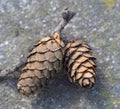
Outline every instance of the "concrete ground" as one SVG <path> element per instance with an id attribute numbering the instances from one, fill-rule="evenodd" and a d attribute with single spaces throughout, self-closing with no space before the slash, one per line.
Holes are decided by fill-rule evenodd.
<path id="1" fill-rule="evenodd" d="M 1 70 L 7 67 L 11 68 L 18 64 L 21 58 L 28 53 L 28 48 L 33 44 L 35 40 L 39 39 L 51 33 L 54 29 L 60 20 L 60 12 L 64 7 L 68 7 L 77 13 L 76 15 L 63 31 L 64 34 L 66 34 L 67 38 L 71 37 L 83 39 L 87 41 L 92 46 L 94 56 L 97 58 L 97 80 L 95 85 L 93 89 L 89 90 L 82 89 L 75 86 L 68 81 L 66 75 L 62 75 L 57 77 L 50 81 L 50 82 L 42 92 L 42 93 L 36 96 L 28 97 L 21 95 L 17 92 L 16 86 L 17 78 L 12 74 L 5 79 L 0 81 L 0 109 L 120 109 L 120 0 L 66 0 L 1 0 L 0 3 L 0 68 Z M 17 70 L 14 74 L 18 74 Z"/>

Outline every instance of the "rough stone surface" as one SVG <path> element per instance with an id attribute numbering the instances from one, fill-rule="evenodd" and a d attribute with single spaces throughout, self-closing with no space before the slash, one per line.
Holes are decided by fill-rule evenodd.
<path id="1" fill-rule="evenodd" d="M 62 74 L 64 72 L 61 72 L 61 76 L 57 77 L 51 81 L 47 87 L 39 95 L 30 97 L 29 98 L 19 94 L 16 88 L 16 77 L 12 75 L 4 80 L 0 80 L 0 109 L 120 109 L 120 93 L 119 95 L 120 87 L 120 33 L 120 0 L 71 0 L 67 1 L 63 0 L 1 0 L 0 3 L 0 68 L 1 70 L 7 67 L 12 67 L 19 63 L 20 59 L 29 51 L 27 51 L 30 45 L 31 46 L 35 40 L 39 39 L 51 33 L 51 32 L 55 27 L 58 23 L 60 19 L 60 10 L 67 6 L 78 13 L 76 15 L 63 32 L 68 37 L 80 38 L 84 39 L 89 42 L 89 43 L 93 49 L 93 52 L 97 59 L 97 80 L 96 84 L 94 88 L 90 90 L 81 89 L 68 82 L 66 75 Z"/>

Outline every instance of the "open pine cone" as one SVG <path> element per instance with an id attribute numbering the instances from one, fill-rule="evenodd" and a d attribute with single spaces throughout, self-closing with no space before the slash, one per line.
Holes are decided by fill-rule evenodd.
<path id="1" fill-rule="evenodd" d="M 27 58 L 27 61 L 24 68 L 23 68 L 17 84 L 18 91 L 23 94 L 26 95 L 30 95 L 30 94 L 35 92 L 38 88 L 42 88 L 47 82 L 50 78 L 54 76 L 56 72 L 60 72 L 58 71 L 62 69 L 63 50 L 64 46 L 65 46 L 63 41 L 62 41 L 60 36 L 61 32 L 68 23 L 73 17 L 75 14 L 75 13 L 69 10 L 67 9 L 69 8 L 65 8 L 62 13 L 62 17 L 61 21 L 54 31 L 52 35 L 44 38 L 35 43 L 34 47 L 30 52 Z"/>
<path id="2" fill-rule="evenodd" d="M 53 34 L 53 36 L 49 37 L 51 36 L 46 37 L 41 40 L 40 40 L 34 44 L 34 47 L 29 54 L 27 58 L 27 61 L 24 68 L 23 68 L 17 84 L 18 91 L 23 94 L 26 95 L 28 95 L 35 92 L 39 87 L 43 87 L 47 82 L 50 78 L 54 76 L 54 74 L 60 70 L 61 70 L 62 64 L 63 53 L 62 48 L 63 50 L 64 45 L 63 41 L 60 38 L 60 36 L 57 32 Z"/>
<path id="3" fill-rule="evenodd" d="M 86 88 L 90 88 L 94 85 L 95 81 L 95 69 L 96 65 L 95 62 L 95 58 L 91 53 L 91 49 L 89 45 L 88 46 L 87 42 L 80 40 L 76 40 L 78 41 L 71 41 L 66 44 L 64 52 L 65 52 L 63 61 L 64 65 L 65 68 L 68 74 L 70 81 L 82 87 Z"/>

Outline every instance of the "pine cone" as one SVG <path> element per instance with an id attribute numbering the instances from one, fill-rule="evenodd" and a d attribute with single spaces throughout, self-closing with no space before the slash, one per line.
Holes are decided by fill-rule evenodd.
<path id="1" fill-rule="evenodd" d="M 57 32 L 51 37 L 49 36 L 42 39 L 35 43 L 34 47 L 29 54 L 27 58 L 27 61 L 24 68 L 23 68 L 17 84 L 18 91 L 23 94 L 26 95 L 28 95 L 35 92 L 39 87 L 42 88 L 47 82 L 50 78 L 54 76 L 55 72 L 57 72 L 61 69 L 62 65 L 61 62 L 62 64 L 63 53 L 62 49 L 64 46 L 64 44 L 62 40 L 61 42 L 60 36 Z"/>
<path id="2" fill-rule="evenodd" d="M 92 56 L 91 49 L 89 45 L 88 46 L 87 42 L 80 40 L 76 40 L 78 41 L 71 41 L 66 44 L 64 52 L 65 52 L 63 60 L 64 65 L 69 77 L 70 81 L 82 87 L 86 88 L 90 88 L 94 85 L 95 81 L 95 69 L 96 65 L 95 60 L 96 58 Z"/>

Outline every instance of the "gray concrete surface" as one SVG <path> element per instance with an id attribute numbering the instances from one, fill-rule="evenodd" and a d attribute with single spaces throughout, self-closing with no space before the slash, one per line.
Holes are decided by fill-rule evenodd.
<path id="1" fill-rule="evenodd" d="M 67 26 L 63 32 L 68 37 L 80 38 L 84 39 L 89 42 L 89 43 L 93 49 L 93 52 L 97 59 L 97 80 L 96 84 L 94 88 L 90 90 L 81 89 L 68 82 L 66 75 L 62 75 L 57 77 L 51 81 L 48 85 L 42 92 L 42 93 L 36 96 L 28 97 L 21 95 L 17 92 L 16 85 L 17 80 L 15 76 L 12 75 L 4 80 L 0 80 L 0 109 L 120 109 L 120 0 L 58 0 L 1 0 L 0 3 L 0 69 L 3 69 L 7 67 L 13 67 L 18 64 L 20 60 L 28 51 L 29 46 L 33 44 L 35 40 L 39 39 L 51 33 L 51 32 L 55 27 L 58 23 L 60 19 L 60 12 L 63 7 L 68 7 L 76 12 L 77 14 Z M 16 74 L 19 72 L 15 72 Z"/>

